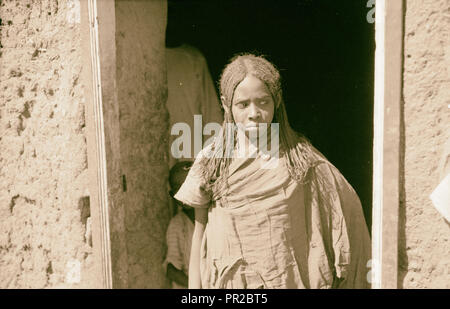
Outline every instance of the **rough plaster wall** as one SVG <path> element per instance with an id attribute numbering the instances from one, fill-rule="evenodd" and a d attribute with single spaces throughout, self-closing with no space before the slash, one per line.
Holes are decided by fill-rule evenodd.
<path id="1" fill-rule="evenodd" d="M 164 47 L 165 41 L 166 9 L 165 1 L 156 0 L 142 1 L 116 1 L 117 73 L 118 94 L 120 117 L 121 166 L 126 182 L 126 191 L 124 195 L 128 264 L 128 287 L 133 288 L 158 288 L 167 287 L 167 281 L 161 265 L 165 255 L 165 233 L 170 217 L 168 205 L 167 187 L 168 167 L 167 161 L 168 115 L 165 105 L 167 94 Z"/>
<path id="2" fill-rule="evenodd" d="M 96 282 L 91 243 L 85 236 L 90 223 L 88 202 L 86 198 L 89 194 L 88 187 L 84 111 L 84 93 L 80 76 L 82 72 L 80 48 L 80 33 L 75 1 L 49 0 L 24 0 L 10 1 L 2 0 L 0 6 L 1 29 L 0 70 L 0 288 L 96 287 Z M 78 283 L 77 262 L 82 266 Z"/>
<path id="3" fill-rule="evenodd" d="M 450 288 L 450 226 L 434 208 L 428 196 L 438 184 L 440 171 L 438 169 L 439 162 L 446 140 L 450 138 L 450 110 L 448 106 L 450 102 L 450 2 L 446 0 L 407 0 L 406 4 L 404 50 L 404 95 L 405 161 L 404 200 L 401 204 L 400 227 L 399 287 L 407 288 Z"/>

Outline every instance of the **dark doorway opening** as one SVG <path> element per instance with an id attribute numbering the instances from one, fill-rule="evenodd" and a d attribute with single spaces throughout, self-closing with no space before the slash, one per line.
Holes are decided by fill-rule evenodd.
<path id="1" fill-rule="evenodd" d="M 207 61 L 213 80 L 217 83 L 222 69 L 234 54 L 244 52 L 254 52 L 264 55 L 279 68 L 283 79 L 284 97 L 290 122 L 293 128 L 307 136 L 316 147 L 339 169 L 356 191 L 361 199 L 366 220 L 370 231 L 372 210 L 372 154 L 373 132 L 374 59 L 375 45 L 374 25 L 366 21 L 369 10 L 366 0 L 354 1 L 313 0 L 291 1 L 235 0 L 181 1 L 169 0 L 169 9 L 168 24 L 175 23 L 183 26 L 183 41 L 196 47 L 203 53 Z M 172 7 L 176 7 L 176 13 L 171 12 Z"/>

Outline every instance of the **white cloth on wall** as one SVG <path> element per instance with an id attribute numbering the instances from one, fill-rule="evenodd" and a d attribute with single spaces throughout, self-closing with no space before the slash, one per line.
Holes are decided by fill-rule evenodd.
<path id="1" fill-rule="evenodd" d="M 433 204 L 440 214 L 450 223 L 450 172 L 441 182 L 436 188 L 430 196 L 431 201 L 432 200 Z"/>
<path id="2" fill-rule="evenodd" d="M 183 158 L 179 160 L 194 160 L 194 115 L 202 115 L 203 128 L 207 123 L 214 122 L 222 124 L 223 120 L 223 115 L 220 106 L 219 100 L 210 74 L 206 60 L 199 50 L 189 45 L 181 45 L 180 47 L 172 48 L 166 48 L 167 76 L 168 80 L 168 95 L 167 106 L 170 118 L 170 131 L 175 123 L 183 122 L 189 125 L 191 132 L 191 158 Z M 169 144 L 169 161 L 170 167 L 176 163 L 177 159 L 174 158 L 170 150 L 173 142 L 178 136 L 170 135 Z M 210 137 L 205 136 L 204 141 Z"/>
<path id="3" fill-rule="evenodd" d="M 450 223 L 450 137 L 445 144 L 443 154 L 439 164 L 440 176 L 440 183 L 435 189 L 430 196 L 431 201 L 432 200 L 433 204 L 440 214 Z"/>

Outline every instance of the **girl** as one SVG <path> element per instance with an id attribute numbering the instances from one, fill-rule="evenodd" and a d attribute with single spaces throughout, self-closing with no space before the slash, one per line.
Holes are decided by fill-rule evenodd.
<path id="1" fill-rule="evenodd" d="M 220 81 L 221 100 L 225 113 L 221 132 L 215 140 L 201 151 L 182 186 L 174 197 L 180 201 L 195 208 L 195 225 L 191 253 L 189 276 L 189 288 L 369 288 L 367 263 L 370 258 L 370 239 L 358 196 L 338 170 L 303 137 L 294 131 L 289 125 L 283 100 L 279 72 L 272 64 L 262 57 L 246 54 L 233 58 L 223 71 Z M 278 127 L 279 149 L 269 155 L 261 149 L 261 139 L 257 147 L 250 137 L 255 133 L 272 142 L 270 130 Z M 237 124 L 238 130 L 230 130 L 230 124 Z"/>

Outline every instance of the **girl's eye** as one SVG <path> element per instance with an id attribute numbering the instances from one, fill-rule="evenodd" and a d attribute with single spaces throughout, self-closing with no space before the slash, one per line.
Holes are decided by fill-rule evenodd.
<path id="1" fill-rule="evenodd" d="M 262 105 L 266 105 L 270 103 L 271 101 L 271 99 L 266 97 L 267 98 L 262 98 L 257 102 Z"/>

